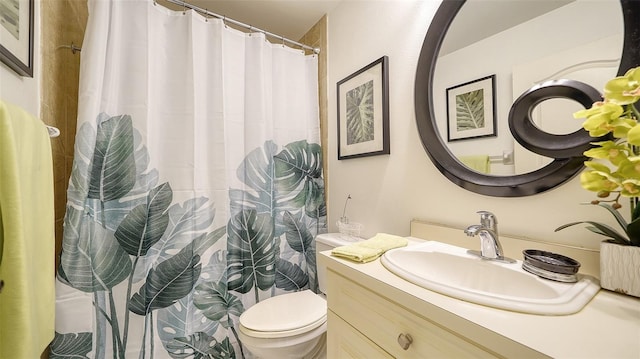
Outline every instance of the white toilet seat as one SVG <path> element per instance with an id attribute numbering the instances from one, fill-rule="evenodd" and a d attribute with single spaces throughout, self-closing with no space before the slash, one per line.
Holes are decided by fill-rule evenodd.
<path id="1" fill-rule="evenodd" d="M 321 326 L 326 323 L 326 315 L 315 322 L 305 326 L 298 328 L 290 330 L 280 331 L 258 331 L 249 329 L 240 324 L 240 330 L 245 334 L 252 337 L 259 338 L 280 338 L 289 337 L 306 333 L 315 329 Z"/>
<path id="2" fill-rule="evenodd" d="M 325 299 L 309 290 L 299 292 L 289 293 L 269 298 L 251 307 L 239 316 L 240 330 L 246 335 L 257 338 L 281 338 L 299 335 L 312 331 L 326 323 L 327 304 Z"/>

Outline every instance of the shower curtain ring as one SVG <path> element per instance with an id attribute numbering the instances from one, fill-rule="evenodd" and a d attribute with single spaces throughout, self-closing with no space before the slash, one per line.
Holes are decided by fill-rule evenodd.
<path id="1" fill-rule="evenodd" d="M 205 22 L 208 22 L 208 15 L 207 17 L 208 13 L 209 13 L 207 8 L 205 8 L 205 12 L 204 16 L 205 18 Z"/>
<path id="2" fill-rule="evenodd" d="M 183 3 L 183 15 L 187 14 L 186 13 L 186 2 L 183 0 L 182 5 Z"/>
<path id="3" fill-rule="evenodd" d="M 223 15 L 223 20 L 222 20 L 225 27 L 226 28 L 227 28 L 226 19 L 226 15 Z"/>
<path id="4" fill-rule="evenodd" d="M 283 49 L 285 46 L 285 41 L 284 36 L 281 36 L 282 44 Z"/>

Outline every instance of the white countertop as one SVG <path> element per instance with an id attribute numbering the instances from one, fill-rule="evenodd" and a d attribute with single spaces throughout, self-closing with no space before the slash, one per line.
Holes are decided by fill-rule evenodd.
<path id="1" fill-rule="evenodd" d="M 418 313 L 422 313 L 430 319 L 470 339 L 489 347 L 493 344 L 507 347 L 511 340 L 516 343 L 510 353 L 518 353 L 518 345 L 523 345 L 545 355 L 556 358 L 625 358 L 640 359 L 640 299 L 602 290 L 578 313 L 560 316 L 545 316 L 520 313 L 503 310 L 466 302 L 425 289 L 402 279 L 384 268 L 379 259 L 365 264 L 356 263 L 330 256 L 330 251 L 320 252 L 320 261 L 330 269 Z M 481 343 L 488 339 L 467 323 L 470 322 L 505 337 L 493 343 Z"/>

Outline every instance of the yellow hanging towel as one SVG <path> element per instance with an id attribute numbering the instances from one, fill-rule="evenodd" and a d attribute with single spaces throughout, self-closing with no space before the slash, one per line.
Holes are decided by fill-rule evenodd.
<path id="1" fill-rule="evenodd" d="M 460 156 L 459 159 L 463 164 L 472 169 L 480 173 L 489 174 L 491 169 L 490 161 L 490 157 L 487 155 L 474 155 L 472 156 Z"/>
<path id="2" fill-rule="evenodd" d="M 331 253 L 334 256 L 348 259 L 356 262 L 365 263 L 375 260 L 387 251 L 394 248 L 403 247 L 408 244 L 408 240 L 403 237 L 382 233 L 378 233 L 372 238 L 344 246 L 334 248 Z"/>
<path id="3" fill-rule="evenodd" d="M 0 100 L 0 248 L 0 278 L 4 283 L 0 296 L 0 358 L 39 358 L 54 336 L 55 291 L 54 262 L 55 247 L 53 176 L 51 145 L 45 124 L 17 107 Z"/>

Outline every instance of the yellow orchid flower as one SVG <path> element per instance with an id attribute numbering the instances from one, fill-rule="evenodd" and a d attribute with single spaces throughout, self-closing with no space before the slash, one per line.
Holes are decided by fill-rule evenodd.
<path id="1" fill-rule="evenodd" d="M 611 192 L 617 190 L 620 186 L 620 181 L 612 175 L 608 167 L 602 165 L 600 166 L 589 166 L 592 167 L 599 167 L 598 170 L 585 171 L 581 173 L 580 179 L 581 185 L 584 189 L 595 192 Z"/>
<path id="2" fill-rule="evenodd" d="M 605 141 L 601 142 L 591 143 L 597 146 L 586 151 L 583 154 L 588 157 L 598 159 L 607 159 L 613 164 L 617 166 L 623 161 L 626 160 L 631 153 L 629 151 L 629 147 L 625 144 L 619 144 L 613 141 Z"/>
<path id="3" fill-rule="evenodd" d="M 606 102 L 610 102 L 622 105 L 626 105 L 634 103 L 640 99 L 640 72 L 639 68 L 634 68 L 630 70 L 623 76 L 616 77 L 606 83 L 604 90 L 604 97 Z"/>
<path id="4" fill-rule="evenodd" d="M 621 195 L 627 197 L 636 197 L 640 196 L 640 180 L 636 179 L 627 179 L 622 182 L 622 189 L 620 192 Z"/>
<path id="5" fill-rule="evenodd" d="M 583 124 L 583 128 L 589 132 L 590 136 L 595 137 L 599 137 L 614 131 L 619 126 L 627 126 L 626 122 L 619 123 L 620 121 L 620 116 L 623 114 L 624 110 L 621 106 L 614 103 L 601 102 L 597 102 L 592 105 L 592 108 L 579 111 L 573 114 L 575 118 L 584 118 L 588 119 Z"/>

